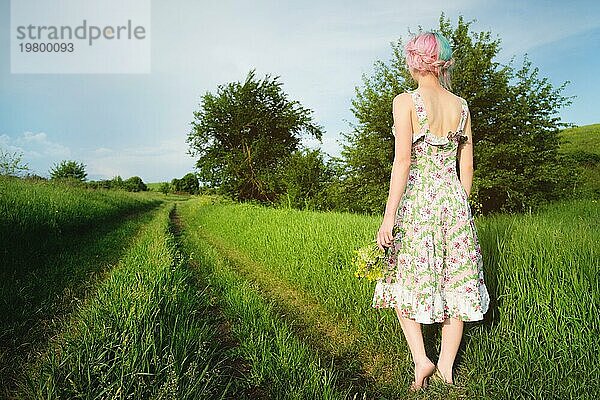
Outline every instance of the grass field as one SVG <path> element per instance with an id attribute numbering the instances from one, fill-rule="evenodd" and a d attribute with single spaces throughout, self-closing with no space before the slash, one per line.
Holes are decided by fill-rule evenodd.
<path id="1" fill-rule="evenodd" d="M 425 397 L 476 398 L 589 398 L 598 392 L 598 356 L 600 323 L 599 248 L 600 232 L 595 228 L 600 213 L 595 200 L 584 200 L 549 206 L 537 215 L 497 216 L 477 221 L 484 259 L 486 277 L 492 300 L 491 309 L 482 323 L 468 323 L 456 367 L 457 388 L 448 393 L 442 388 L 432 388 Z M 338 377 L 335 387 L 372 398 L 405 394 L 411 379 L 412 363 L 397 320 L 392 311 L 370 309 L 373 284 L 356 280 L 350 268 L 349 258 L 352 250 L 372 237 L 379 221 L 371 217 L 352 215 L 268 209 L 252 205 L 218 204 L 199 200 L 185 203 L 180 206 L 182 220 L 186 222 L 186 248 L 201 257 L 215 251 L 228 261 L 217 268 L 212 279 L 221 283 L 220 274 L 235 273 L 255 285 L 263 297 L 273 301 L 306 344 L 320 353 L 325 364 L 331 364 Z M 438 328 L 426 326 L 428 354 L 435 359 L 439 342 Z M 240 333 L 240 340 L 247 340 L 248 334 Z M 357 379 L 362 385 L 351 385 Z M 261 371 L 269 365 L 260 365 Z"/>
<path id="2" fill-rule="evenodd" d="M 479 216 L 476 225 L 484 259 L 484 273 L 492 300 L 484 321 L 467 323 L 455 367 L 455 387 L 450 389 L 434 383 L 423 393 L 409 394 L 406 389 L 412 380 L 412 360 L 394 311 L 370 308 L 374 283 L 355 279 L 351 265 L 352 251 L 372 239 L 381 220 L 377 217 L 344 213 L 273 209 L 251 204 L 239 204 L 214 196 L 182 196 L 85 189 L 10 179 L 0 181 L 0 224 L 2 264 L 0 286 L 0 398 L 301 399 L 393 399 L 397 398 L 474 399 L 596 399 L 600 393 L 599 379 L 600 317 L 600 232 L 596 227 L 600 212 L 597 201 L 583 199 L 546 205 L 535 214 Z M 428 355 L 436 362 L 440 341 L 440 325 L 423 325 Z"/>
<path id="3" fill-rule="evenodd" d="M 0 178 L 0 253 L 2 261 L 0 268 L 0 388 L 8 387 L 21 367 L 53 333 L 60 329 L 61 317 L 71 311 L 88 291 L 93 290 L 95 281 L 102 278 L 102 274 L 111 268 L 125 252 L 132 236 L 146 223 L 148 211 L 162 204 L 160 199 L 123 192 L 95 191 L 66 186 L 4 178 Z"/>

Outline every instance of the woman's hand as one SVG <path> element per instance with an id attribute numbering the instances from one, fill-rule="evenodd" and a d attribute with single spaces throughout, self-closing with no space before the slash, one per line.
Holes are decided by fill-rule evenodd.
<path id="1" fill-rule="evenodd" d="M 384 247 L 389 247 L 393 242 L 393 237 L 392 232 L 394 224 L 394 219 L 392 218 L 384 217 L 384 218 L 377 235 L 377 245 L 381 250 L 385 250 Z"/>

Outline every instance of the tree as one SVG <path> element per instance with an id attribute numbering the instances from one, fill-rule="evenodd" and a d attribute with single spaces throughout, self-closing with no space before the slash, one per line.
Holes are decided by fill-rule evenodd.
<path id="1" fill-rule="evenodd" d="M 85 165 L 72 160 L 62 160 L 59 164 L 55 164 L 50 171 L 51 179 L 71 179 L 83 182 L 86 180 L 87 174 L 85 170 Z"/>
<path id="2" fill-rule="evenodd" d="M 120 189 L 124 188 L 124 181 L 120 175 L 116 175 L 118 176 L 114 176 L 109 182 L 110 182 L 110 188 L 113 189 Z"/>
<path id="3" fill-rule="evenodd" d="M 188 173 L 180 179 L 176 178 L 172 179 L 170 186 L 168 183 L 164 183 L 170 187 L 165 186 L 161 186 L 161 191 L 167 190 L 171 189 L 175 192 L 187 193 L 192 194 L 199 194 L 199 183 L 197 178 L 194 173 Z"/>
<path id="4" fill-rule="evenodd" d="M 470 22 L 465 22 L 461 15 L 454 30 L 442 12 L 439 29 L 453 44 L 455 63 L 452 82 L 453 92 L 467 100 L 471 116 L 474 146 L 474 178 L 472 196 L 476 209 L 484 213 L 495 211 L 515 211 L 534 208 L 542 203 L 558 198 L 566 185 L 572 184 L 567 170 L 560 165 L 557 152 L 559 128 L 571 125 L 560 122 L 556 114 L 561 107 L 572 103 L 560 94 L 569 80 L 556 89 L 548 81 L 537 77 L 538 69 L 532 69 L 526 55 L 522 67 L 516 71 L 512 65 L 514 56 L 507 65 L 502 66 L 493 60 L 500 50 L 500 39 L 490 40 L 490 32 L 469 33 Z M 384 206 L 387 196 L 394 149 L 394 139 L 390 131 L 393 124 L 391 109 L 392 100 L 398 94 L 417 87 L 405 64 L 402 41 L 392 43 L 392 57 L 389 65 L 377 59 L 372 77 L 363 76 L 363 86 L 357 88 L 352 110 L 358 121 L 351 133 L 342 135 L 348 140 L 343 146 L 342 155 L 344 177 L 341 190 L 348 194 L 341 199 L 353 199 L 339 206 L 357 211 L 380 213 Z"/>
<path id="5" fill-rule="evenodd" d="M 273 202 L 284 190 L 281 182 L 277 180 L 277 172 L 291 153 L 297 149 L 300 142 L 299 134 L 306 133 L 321 140 L 323 128 L 313 122 L 311 117 L 312 111 L 301 106 L 299 102 L 288 100 L 277 77 L 272 78 L 267 74 L 263 80 L 255 80 L 255 70 L 251 70 L 243 83 L 235 82 L 218 86 L 216 94 L 208 92 L 203 96 L 199 110 L 194 113 L 194 120 L 187 141 L 190 146 L 189 154 L 197 157 L 198 177 L 209 186 L 219 186 L 222 192 L 238 200 L 255 199 L 262 202 Z"/>
<path id="6" fill-rule="evenodd" d="M 170 192 L 171 188 L 171 185 L 167 182 L 162 182 L 159 187 L 159 191 L 166 195 Z"/>
<path id="7" fill-rule="evenodd" d="M 561 129 L 574 124 L 561 122 L 558 113 L 560 109 L 571 104 L 571 97 L 565 97 L 560 94 L 570 81 L 565 81 L 556 89 L 545 78 L 538 78 L 539 68 L 533 68 L 525 53 L 521 68 L 515 71 L 512 65 L 514 58 L 500 70 L 496 72 L 497 63 L 480 61 L 480 46 L 467 36 L 468 24 L 461 26 L 462 18 L 455 32 L 451 31 L 449 23 L 440 22 L 442 32 L 452 36 L 454 41 L 462 44 L 458 49 L 458 56 L 462 60 L 456 87 L 469 99 L 474 133 L 476 194 L 482 212 L 502 211 L 506 212 L 530 210 L 536 208 L 542 204 L 564 196 L 565 188 L 573 186 L 573 176 L 566 164 L 562 164 L 558 153 L 559 141 L 558 135 Z M 499 52 L 500 39 L 490 44 L 488 52 L 490 60 Z M 474 37 L 489 41 L 489 32 Z"/>
<path id="8" fill-rule="evenodd" d="M 148 190 L 147 186 L 139 176 L 132 176 L 123 182 L 123 185 L 126 190 L 134 192 L 144 191 Z"/>
<path id="9" fill-rule="evenodd" d="M 198 180 L 195 174 L 191 173 L 188 173 L 182 177 L 181 182 L 181 190 L 190 194 L 198 194 L 199 190 L 199 185 Z"/>
<path id="10" fill-rule="evenodd" d="M 329 180 L 331 174 L 323 159 L 323 154 L 321 150 L 301 149 L 292 154 L 282 171 L 282 181 L 286 191 L 284 196 L 281 196 L 281 203 L 289 207 L 299 208 L 322 209 L 324 191 Z"/>
<path id="11" fill-rule="evenodd" d="M 177 178 L 173 178 L 170 184 L 171 184 L 171 188 L 172 188 L 174 192 L 181 192 L 183 191 L 183 187 L 182 182 L 181 180 Z"/>
<path id="12" fill-rule="evenodd" d="M 0 149 L 0 175 L 20 176 L 24 172 L 29 171 L 29 166 L 22 161 L 23 153 L 21 152 L 17 152 L 11 153 L 1 148 Z"/>

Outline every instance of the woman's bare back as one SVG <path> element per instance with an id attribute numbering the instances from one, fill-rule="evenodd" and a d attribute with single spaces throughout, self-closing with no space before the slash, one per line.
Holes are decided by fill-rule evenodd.
<path id="1" fill-rule="evenodd" d="M 446 136 L 448 132 L 455 132 L 456 128 L 459 124 L 461 116 L 462 105 L 461 98 L 450 92 L 444 89 L 437 91 L 416 89 L 423 101 L 431 134 L 440 137 Z M 416 110 L 411 110 L 412 127 L 419 127 L 419 122 Z M 414 128 L 413 133 L 417 133 Z"/>

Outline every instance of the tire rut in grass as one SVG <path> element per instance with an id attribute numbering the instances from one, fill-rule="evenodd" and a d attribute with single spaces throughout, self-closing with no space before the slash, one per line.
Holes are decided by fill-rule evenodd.
<path id="1" fill-rule="evenodd" d="M 211 297 L 208 310 L 217 322 L 216 329 L 217 333 L 215 337 L 219 338 L 219 346 L 223 349 L 226 354 L 232 354 L 232 349 L 239 347 L 239 341 L 232 335 L 229 321 L 218 306 L 211 287 L 206 283 L 201 281 L 197 274 L 193 274 L 193 284 L 198 288 L 203 287 L 203 290 Z M 224 360 L 223 365 L 231 372 L 234 382 L 245 380 L 252 367 L 251 363 L 239 356 L 231 356 Z M 182 226 L 182 222 L 175 205 L 169 214 L 170 222 L 170 229 L 175 239 L 175 245 L 180 253 L 185 256 L 185 253 L 181 244 Z M 255 386 L 248 388 L 244 388 L 242 393 L 238 393 L 239 398 L 258 399 L 256 400 L 269 399 L 268 390 L 260 386 Z M 199 268 L 196 262 L 190 259 L 186 256 L 188 267 L 195 269 Z"/>

